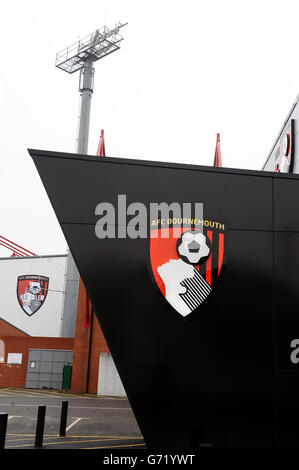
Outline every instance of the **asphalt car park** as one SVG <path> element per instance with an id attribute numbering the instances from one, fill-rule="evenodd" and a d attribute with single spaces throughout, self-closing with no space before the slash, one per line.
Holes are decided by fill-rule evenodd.
<path id="1" fill-rule="evenodd" d="M 128 400 L 123 397 L 102 397 L 91 395 L 83 395 L 53 390 L 40 390 L 8 388 L 0 388 L 0 413 L 7 413 L 8 415 L 5 449 L 31 449 L 35 447 L 36 430 L 38 410 L 39 406 L 46 406 L 46 412 L 42 445 L 42 449 L 140 449 L 145 448 L 144 442 Z M 65 428 L 65 436 L 60 436 L 60 428 L 62 403 L 68 401 L 67 421 Z"/>

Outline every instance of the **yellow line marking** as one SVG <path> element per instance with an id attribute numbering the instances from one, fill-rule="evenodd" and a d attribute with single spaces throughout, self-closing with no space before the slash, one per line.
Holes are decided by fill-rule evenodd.
<path id="1" fill-rule="evenodd" d="M 2 390 L 10 391 L 12 393 L 16 393 L 20 395 L 24 393 L 25 394 L 34 394 L 38 396 L 49 395 L 54 395 L 58 397 L 64 396 L 68 396 L 78 398 L 83 398 L 82 395 L 78 394 L 79 395 L 58 391 L 60 390 L 51 390 L 37 389 L 33 389 L 13 388 L 10 387 Z M 91 398 L 85 397 L 83 397 L 89 399 Z M 0 391 L 1 393 L 1 388 Z"/>
<path id="2" fill-rule="evenodd" d="M 142 437 L 138 436 L 139 437 L 125 436 L 107 436 L 103 435 L 97 436 L 82 436 L 68 435 L 68 437 L 77 438 L 83 437 L 84 438 L 89 438 L 87 437 L 96 438 L 105 438 L 110 439 L 108 438 L 115 439 L 121 439 L 125 440 L 130 439 L 143 439 Z"/>
<path id="3" fill-rule="evenodd" d="M 14 442 L 25 441 L 32 440 L 32 436 L 33 437 L 35 436 L 33 435 L 29 437 L 23 438 L 20 437 L 19 439 L 6 439 L 6 442 Z M 54 436 L 46 437 L 44 435 L 44 439 L 56 439 L 57 437 L 57 435 L 52 435 Z"/>
<path id="4" fill-rule="evenodd" d="M 8 391 L 12 393 L 16 393 L 21 395 L 22 393 L 27 394 L 34 394 L 38 396 L 44 395 L 46 394 L 58 396 L 58 397 L 63 396 L 68 396 L 83 399 L 81 398 L 94 399 L 102 399 L 121 400 L 125 400 L 128 398 L 125 396 L 115 396 L 98 395 L 85 393 L 80 395 L 80 393 L 76 394 L 65 392 L 58 390 L 35 389 L 28 389 L 20 388 L 9 387 L 0 389 L 0 395 L 4 391 Z"/>
<path id="5" fill-rule="evenodd" d="M 63 439 L 66 439 L 66 437 L 62 438 L 61 437 L 61 441 L 58 442 L 62 444 L 68 443 L 67 444 L 75 442 L 94 442 L 94 441 L 98 442 L 114 440 L 116 440 L 119 438 L 110 438 L 100 439 L 96 439 L 81 441 L 77 441 L 69 440 L 63 441 Z M 17 439 L 8 439 L 7 441 L 8 443 L 15 442 L 22 442 L 30 440 L 32 443 L 32 437 Z M 46 438 L 47 440 L 52 439 L 57 439 L 58 435 L 50 437 L 46 437 L 42 438 L 45 440 Z M 48 444 L 52 444 L 50 441 Z"/>
<path id="6" fill-rule="evenodd" d="M 105 447 L 107 446 L 96 447 L 84 448 L 81 449 L 84 450 L 99 449 L 103 449 L 108 448 L 106 449 L 113 448 L 130 447 L 145 446 L 145 444 L 130 444 L 126 445 L 112 446 Z"/>
<path id="7" fill-rule="evenodd" d="M 21 434 L 7 433 L 7 436 L 15 437 L 19 437 L 23 436 L 28 437 L 33 437 L 36 435 L 34 434 Z M 53 434 L 55 435 L 44 435 L 45 439 L 47 437 L 57 437 L 57 434 Z"/>
<path id="8" fill-rule="evenodd" d="M 74 394 L 57 391 L 45 390 L 40 390 L 39 394 L 40 393 L 43 395 L 47 394 L 52 395 L 54 395 L 58 397 L 58 398 L 62 396 L 73 397 L 80 399 L 84 398 L 88 399 L 92 399 L 88 397 L 82 397 L 82 395 L 76 395 Z"/>
<path id="9" fill-rule="evenodd" d="M 71 438 L 105 438 L 109 439 L 110 438 L 115 439 L 113 438 L 122 439 L 143 439 L 142 437 L 138 436 L 125 436 L 105 435 L 71 435 L 71 434 L 66 437 Z M 36 435 L 34 434 L 25 434 L 7 433 L 7 436 L 16 437 L 22 437 L 20 436 L 28 437 L 32 437 Z M 54 437 L 58 438 L 57 434 L 51 435 L 49 435 L 45 434 L 44 437 Z"/>
<path id="10" fill-rule="evenodd" d="M 41 395 L 38 395 L 34 392 L 28 392 L 10 391 L 10 390 L 6 392 L 8 397 L 23 397 L 27 398 L 28 396 L 34 398 L 35 398 Z M 1 394 L 0 394 L 0 396 L 5 396 Z"/>
<path id="11" fill-rule="evenodd" d="M 29 440 L 33 441 L 32 440 L 32 438 L 33 436 L 29 438 L 12 439 L 6 439 L 7 444 L 9 441 L 9 443 L 12 442 L 16 442 L 23 441 L 21 442 Z"/>
<path id="12" fill-rule="evenodd" d="M 112 396 L 96 395 L 88 394 L 84 394 L 84 396 L 89 396 L 93 398 L 102 399 L 120 400 L 125 400 L 128 398 L 124 396 Z"/>
<path id="13" fill-rule="evenodd" d="M 60 444 L 72 444 L 76 443 L 95 442 L 103 442 L 113 440 L 117 440 L 117 438 L 111 439 L 99 439 L 83 440 L 75 441 L 71 440 L 69 441 L 65 441 L 51 442 L 43 444 L 43 448 L 45 446 Z M 18 447 L 16 448 L 23 447 L 28 447 L 33 445 L 32 443 L 30 444 L 25 444 L 17 446 L 16 445 L 12 446 L 5 446 L 5 448 L 11 448 Z"/>
<path id="14" fill-rule="evenodd" d="M 21 396 L 25 395 L 25 396 L 29 394 L 30 395 L 32 395 L 32 397 L 41 396 L 39 393 L 39 392 L 32 391 L 26 390 L 28 391 L 18 390 L 7 390 L 6 393 L 7 393 L 11 396 L 15 395 L 17 396 Z"/>

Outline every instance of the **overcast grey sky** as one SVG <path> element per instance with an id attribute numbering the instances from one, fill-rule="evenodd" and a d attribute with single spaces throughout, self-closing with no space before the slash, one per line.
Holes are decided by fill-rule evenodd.
<path id="1" fill-rule="evenodd" d="M 41 255 L 65 253 L 66 243 L 33 163 L 27 152 L 27 148 L 73 152 L 75 148 L 79 100 L 78 73 L 70 75 L 54 67 L 57 52 L 104 25 L 111 27 L 118 21 L 129 23 L 122 31 L 125 37 L 120 50 L 96 63 L 95 86 L 91 111 L 89 154 L 96 154 L 101 128 L 105 130 L 106 153 L 110 156 L 206 165 L 213 165 L 216 133 L 220 131 L 223 167 L 260 170 L 291 106 L 299 92 L 298 30 L 299 0 L 208 0 L 80 0 L 17 0 L 2 4 L 0 23 L 1 53 L 1 112 L 0 207 L 1 213 L 0 234 Z M 8 251 L 0 248 L 0 256 L 10 256 Z"/>

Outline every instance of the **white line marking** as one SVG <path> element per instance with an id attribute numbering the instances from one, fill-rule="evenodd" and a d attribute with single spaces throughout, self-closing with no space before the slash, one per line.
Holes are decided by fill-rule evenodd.
<path id="1" fill-rule="evenodd" d="M 10 420 L 14 418 L 21 418 L 24 416 L 8 416 L 8 420 Z"/>
<path id="2" fill-rule="evenodd" d="M 69 425 L 66 429 L 66 432 L 70 431 L 68 430 L 70 429 L 81 420 L 84 419 L 90 419 L 88 418 L 75 418 L 74 417 L 75 421 Z"/>

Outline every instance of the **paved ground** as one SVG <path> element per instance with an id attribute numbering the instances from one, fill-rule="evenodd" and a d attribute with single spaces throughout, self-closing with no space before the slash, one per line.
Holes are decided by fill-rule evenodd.
<path id="1" fill-rule="evenodd" d="M 46 415 L 43 444 L 43 448 L 52 449 L 134 449 L 144 449 L 145 445 L 128 400 L 121 397 L 102 397 L 91 395 L 82 395 L 51 390 L 38 390 L 14 388 L 0 388 L 0 412 L 8 413 L 8 420 L 5 449 L 30 449 L 34 448 L 38 405 L 46 405 Z M 65 437 L 59 437 L 61 405 L 64 400 L 68 401 L 68 417 Z"/>

